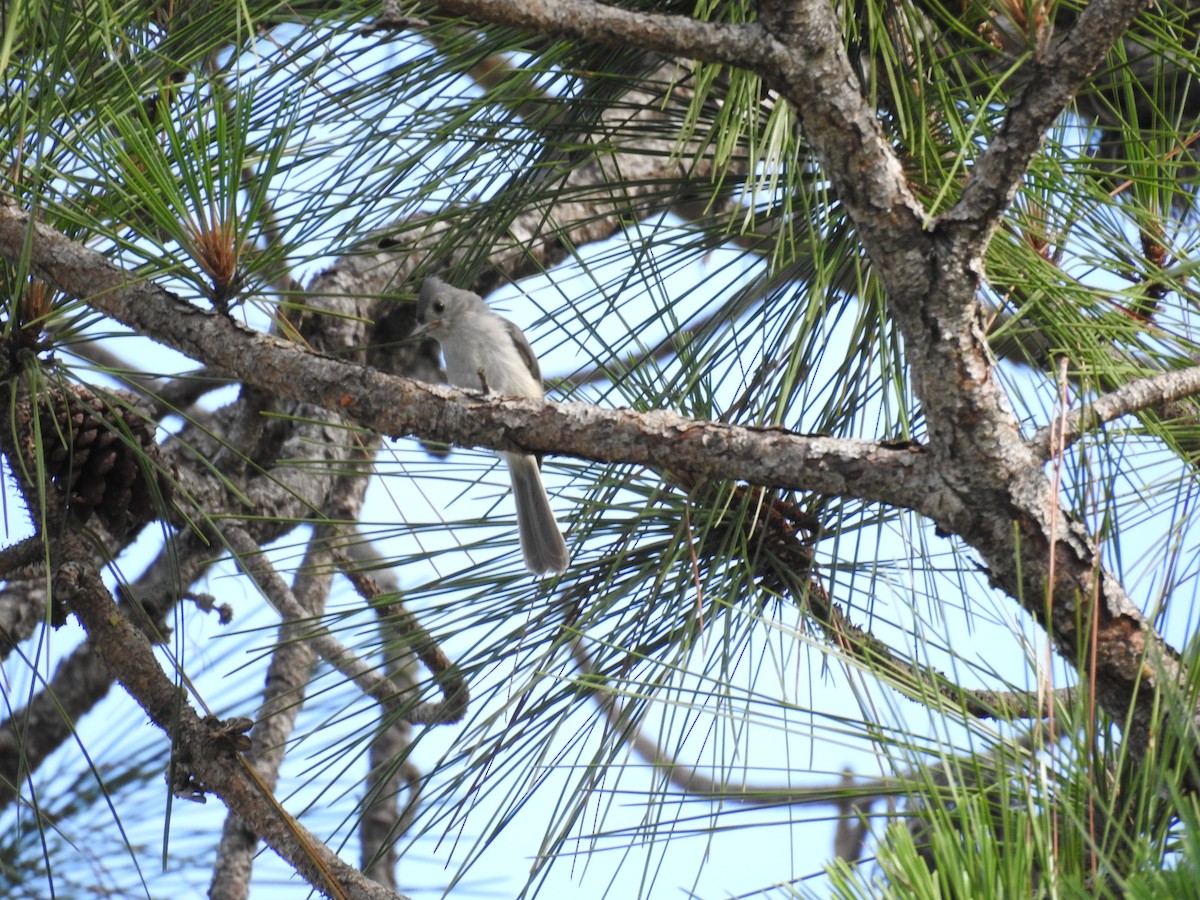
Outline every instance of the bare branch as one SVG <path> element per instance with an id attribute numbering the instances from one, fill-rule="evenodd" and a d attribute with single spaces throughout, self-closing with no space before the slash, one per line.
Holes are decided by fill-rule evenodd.
<path id="1" fill-rule="evenodd" d="M 378 731 L 370 746 L 362 816 L 359 831 L 361 839 L 361 868 L 368 875 L 383 884 L 394 887 L 398 860 L 397 841 L 411 826 L 418 810 L 423 779 L 419 768 L 408 755 L 412 747 L 412 725 L 405 720 L 387 716 L 384 710 Z M 384 669 L 400 693 L 407 693 L 416 689 L 416 656 L 402 634 L 394 633 L 394 619 L 387 615 L 386 607 L 376 605 L 379 630 L 385 650 Z"/>
<path id="2" fill-rule="evenodd" d="M 431 673 L 444 696 L 442 703 L 423 703 L 402 717 L 410 723 L 459 721 L 465 713 L 469 697 L 468 686 L 462 674 L 449 658 L 436 640 L 421 624 L 415 615 L 396 599 L 389 597 L 373 578 L 354 564 L 349 556 L 338 548 L 333 552 L 343 575 L 348 578 L 362 597 L 386 620 L 386 628 L 393 641 L 409 649 Z"/>
<path id="3" fill-rule="evenodd" d="M 418 811 L 424 778 L 420 769 L 407 754 L 412 742 L 412 729 L 408 722 L 398 719 L 381 722 L 379 734 L 371 743 L 364 810 L 360 827 L 363 871 L 383 884 L 393 885 L 398 858 L 397 841 L 414 823 Z M 338 552 L 345 555 L 340 563 L 343 572 L 355 572 L 361 567 L 372 569 L 371 585 L 359 585 L 360 594 L 374 590 L 371 599 L 399 591 L 397 579 L 374 546 L 353 529 L 344 529 Z M 396 628 L 397 620 L 391 615 L 388 604 L 373 602 L 386 654 L 384 668 L 400 690 L 412 689 L 415 654 L 404 632 Z"/>
<path id="4" fill-rule="evenodd" d="M 734 25 L 708 23 L 682 16 L 639 12 L 586 0 L 439 0 L 438 5 L 451 12 L 482 20 L 526 28 L 542 34 L 578 38 L 609 44 L 623 44 L 662 53 L 752 68 L 767 65 L 774 53 L 782 52 L 765 30 L 756 24 Z"/>
<path id="5" fill-rule="evenodd" d="M 272 393 L 335 410 L 379 432 L 395 436 L 410 434 L 461 445 L 559 454 L 600 461 L 642 464 L 701 477 L 739 479 L 754 483 L 886 502 L 918 510 L 932 496 L 944 504 L 938 471 L 929 466 L 919 445 L 802 436 L 775 428 L 751 428 L 698 421 L 663 411 L 645 413 L 601 409 L 583 404 L 558 404 L 491 398 L 399 378 L 314 353 L 296 345 L 240 326 L 227 318 L 196 308 L 153 284 L 131 281 L 104 257 L 35 222 L 32 261 L 39 276 L 132 327 Z M 0 257 L 22 252 L 28 217 L 9 207 L 0 209 Z"/>
<path id="6" fill-rule="evenodd" d="M 639 728 L 632 726 L 615 694 L 596 689 L 595 697 L 610 727 L 626 735 L 630 746 L 672 784 L 684 793 L 708 798 L 734 801 L 750 805 L 806 805 L 839 804 L 846 790 L 845 785 L 800 787 L 791 785 L 761 786 L 735 785 L 714 780 L 679 762 L 663 752 L 659 745 Z M 598 674 L 590 655 L 578 639 L 570 642 L 570 651 L 580 671 L 586 674 Z M 867 783 L 857 782 L 854 790 L 863 790 L 871 796 L 897 792 L 897 783 L 889 779 L 879 779 Z"/>
<path id="7" fill-rule="evenodd" d="M 1095 0 L 1083 8 L 1076 23 L 1043 59 L 1031 59 L 1017 76 L 1025 81 L 1025 86 L 1009 104 L 1009 112 L 1002 125 L 972 169 L 958 202 L 940 221 L 954 226 L 981 250 L 1000 221 L 1000 217 L 1011 201 L 1048 129 L 1063 112 L 1088 76 L 1094 72 L 1110 46 L 1127 30 L 1137 13 L 1146 7 L 1144 0 Z"/>
<path id="8" fill-rule="evenodd" d="M 594 695 L 610 726 L 627 735 L 630 746 L 679 790 L 695 796 L 734 801 L 750 805 L 832 805 L 844 810 L 850 800 L 858 811 L 868 809 L 871 803 L 885 796 L 904 796 L 914 782 L 923 780 L 923 776 L 900 775 L 873 779 L 854 779 L 846 772 L 837 783 L 811 786 L 778 785 L 772 786 L 737 785 L 711 779 L 667 756 L 656 742 L 630 723 L 615 694 L 597 688 Z M 571 654 L 581 672 L 592 675 L 599 674 L 590 655 L 578 639 L 570 643 Z M 930 772 L 945 783 L 946 772 L 953 766 L 947 763 L 931 767 Z M 1027 733 L 1011 746 L 1027 750 L 1031 739 Z"/>
<path id="9" fill-rule="evenodd" d="M 243 528 L 235 526 L 224 529 L 219 537 L 228 544 L 238 563 L 253 579 L 266 598 L 286 620 L 303 626 L 303 639 L 309 642 L 321 657 L 390 713 L 413 723 L 446 722 L 457 721 L 465 710 L 465 697 L 462 685 L 456 682 L 448 682 L 435 671 L 435 679 L 442 685 L 446 696 L 444 703 L 425 703 L 411 707 L 409 698 L 397 693 L 394 685 L 345 646 L 324 626 L 313 620 L 296 599 L 293 593 L 266 558 L 260 547 Z"/>
<path id="10" fill-rule="evenodd" d="M 1052 440 L 1059 451 L 1079 441 L 1087 433 L 1126 415 L 1154 408 L 1200 394 L 1200 365 L 1187 368 L 1170 371 L 1128 382 L 1077 409 L 1068 411 L 1050 424 L 1039 429 L 1029 440 L 1030 447 L 1045 461 L 1052 455 Z"/>
<path id="11" fill-rule="evenodd" d="M 311 642 L 306 640 L 306 628 L 299 622 L 287 618 L 280 626 L 278 641 L 268 667 L 263 697 L 251 735 L 253 743 L 252 765 L 263 785 L 271 792 L 275 789 L 287 742 L 305 699 L 305 692 L 317 654 Z M 210 896 L 237 900 L 249 896 L 250 878 L 259 836 L 238 816 L 231 811 L 225 820 L 210 883 Z M 310 617 L 320 618 L 333 576 L 328 551 L 319 547 L 323 539 L 315 535 L 309 546 L 294 589 L 295 600 Z"/>
<path id="12" fill-rule="evenodd" d="M 81 564 L 68 562 L 55 575 L 55 592 L 71 598 L 73 608 L 107 665 L 155 723 L 175 739 L 176 785 L 184 778 L 194 791 L 213 791 L 277 852 L 312 884 L 331 897 L 393 900 L 400 895 L 381 887 L 341 860 L 332 850 L 278 806 L 219 727 L 201 719 L 162 670 L 146 637 L 120 613 L 96 571 Z"/>

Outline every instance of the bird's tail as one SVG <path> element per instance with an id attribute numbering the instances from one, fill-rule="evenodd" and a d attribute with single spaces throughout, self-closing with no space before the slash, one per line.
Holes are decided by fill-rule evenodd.
<path id="1" fill-rule="evenodd" d="M 537 460 L 533 456 L 513 453 L 502 453 L 509 468 L 516 508 L 520 542 L 527 568 L 536 575 L 551 571 L 560 572 L 567 568 L 568 554 L 565 542 L 552 510 L 540 476 Z"/>

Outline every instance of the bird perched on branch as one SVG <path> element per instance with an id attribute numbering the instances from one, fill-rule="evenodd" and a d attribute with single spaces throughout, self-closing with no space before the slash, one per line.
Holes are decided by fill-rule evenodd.
<path id="1" fill-rule="evenodd" d="M 538 362 L 524 334 L 516 325 L 491 311 L 481 297 L 469 291 L 453 287 L 432 276 L 421 287 L 417 309 L 417 332 L 432 336 L 441 344 L 449 384 L 459 387 L 510 396 L 540 399 L 545 395 Z M 519 537 L 526 567 L 533 573 L 562 572 L 568 565 L 568 552 L 543 485 L 538 460 L 532 455 L 515 452 L 499 453 L 508 466 L 516 506 Z"/>

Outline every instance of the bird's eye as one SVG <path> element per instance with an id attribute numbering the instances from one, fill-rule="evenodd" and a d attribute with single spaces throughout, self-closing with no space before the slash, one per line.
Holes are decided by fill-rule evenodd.
<path id="1" fill-rule="evenodd" d="M 440 300 L 436 300 L 433 304 L 433 309 L 436 314 L 442 314 L 445 310 L 445 303 Z"/>

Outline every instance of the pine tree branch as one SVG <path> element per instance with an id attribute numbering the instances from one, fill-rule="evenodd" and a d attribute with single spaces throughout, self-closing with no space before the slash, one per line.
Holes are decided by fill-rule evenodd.
<path id="1" fill-rule="evenodd" d="M 913 386 L 926 414 L 929 454 L 943 464 L 944 486 L 916 508 L 976 548 L 987 562 L 993 582 L 1017 599 L 1051 633 L 1061 652 L 1075 664 L 1095 669 L 1099 702 L 1114 718 L 1129 719 L 1132 747 L 1149 750 L 1156 711 L 1151 688 L 1179 684 L 1183 675 L 1173 653 L 1102 564 L 1093 541 L 1080 526 L 1061 514 L 1040 460 L 1022 440 L 1007 398 L 994 378 L 977 296 L 982 274 L 982 255 L 1044 130 L 1130 22 L 1139 4 L 1134 0 L 1096 0 L 1051 57 L 1064 70 L 1040 89 L 1034 85 L 1010 113 L 1010 123 L 955 216 L 935 223 L 910 191 L 901 165 L 864 97 L 845 48 L 837 16 L 825 0 L 763 0 L 758 19 L 768 38 L 743 26 L 729 26 L 730 46 L 753 35 L 736 60 L 713 54 L 721 29 L 675 16 L 646 21 L 587 0 L 567 0 L 552 11 L 516 0 L 452 0 L 448 9 L 550 33 L 633 42 L 636 46 L 740 65 L 762 74 L 795 108 L 841 203 L 846 208 L 887 291 L 889 308 L 904 335 Z M 1081 622 L 1094 622 L 1097 651 L 1091 652 Z"/>
<path id="2" fill-rule="evenodd" d="M 1083 9 L 1074 25 L 1053 46 L 1043 59 L 1033 58 L 1024 65 L 1018 75 L 1026 84 L 1009 103 L 1004 122 L 972 169 L 957 203 L 938 223 L 950 227 L 977 249 L 964 251 L 971 255 L 981 253 L 1020 185 L 1033 158 L 1046 133 L 1103 60 L 1106 52 L 1131 25 L 1135 16 L 1147 6 L 1144 0 L 1094 0 Z M 1049 21 L 1041 27 L 1052 29 Z"/>
<path id="3" fill-rule="evenodd" d="M 30 260 L 38 275 L 73 296 L 79 296 L 115 319 L 276 396 L 323 405 L 385 435 L 411 435 L 460 445 L 554 453 L 597 461 L 641 464 L 700 477 L 738 479 L 758 484 L 847 496 L 921 510 L 932 494 L 944 503 L 937 470 L 929 466 L 919 445 L 797 435 L 782 429 L 740 427 L 696 420 L 663 411 L 640 413 L 576 404 L 558 404 L 493 398 L 392 376 L 315 353 L 275 337 L 250 330 L 225 317 L 203 311 L 155 285 L 131 280 L 102 256 L 35 222 Z M 10 207 L 0 208 L 0 256 L 14 260 L 22 251 L 28 217 Z"/>
<path id="4" fill-rule="evenodd" d="M 546 35 L 575 38 L 611 45 L 629 45 L 645 50 L 702 60 L 753 68 L 767 64 L 780 49 L 764 29 L 755 24 L 733 25 L 709 23 L 678 15 L 639 12 L 588 0 L 438 0 L 438 6 L 450 12 L 484 21 L 524 28 Z"/>
<path id="5" fill-rule="evenodd" d="M 218 537 L 229 546 L 238 564 L 254 581 L 268 601 L 286 620 L 303 628 L 303 637 L 329 664 L 392 715 L 415 724 L 458 721 L 466 710 L 465 687 L 462 683 L 439 679 L 445 696 L 443 703 L 410 704 L 411 698 L 398 694 L 394 685 L 340 642 L 326 627 L 313 620 L 296 599 L 294 594 L 264 555 L 262 549 L 240 526 L 225 527 Z"/>
<path id="6" fill-rule="evenodd" d="M 1060 451 L 1074 444 L 1086 434 L 1124 416 L 1172 403 L 1200 394 L 1200 366 L 1192 366 L 1130 381 L 1074 410 L 1067 411 L 1052 423 L 1039 429 L 1029 440 L 1030 446 L 1045 460 L 1050 459 L 1052 443 Z"/>
<path id="7" fill-rule="evenodd" d="M 268 666 L 263 696 L 250 736 L 253 742 L 251 764 L 266 789 L 274 793 L 290 736 L 305 699 L 305 691 L 318 655 L 311 642 L 305 640 L 307 629 L 303 623 L 288 619 L 280 624 L 277 644 Z M 231 811 L 225 820 L 210 883 L 209 896 L 235 900 L 249 896 L 250 879 L 259 837 L 241 817 Z M 318 534 L 311 540 L 294 587 L 295 600 L 310 618 L 320 619 L 332 578 L 332 569 L 323 537 Z"/>
<path id="8" fill-rule="evenodd" d="M 65 562 L 55 574 L 55 593 L 70 598 L 72 608 L 110 669 L 148 715 L 175 741 L 175 787 L 201 795 L 210 791 L 216 794 L 311 884 L 330 897 L 394 900 L 398 895 L 379 886 L 342 861 L 332 850 L 280 808 L 236 749 L 237 745 L 215 719 L 201 719 L 160 667 L 146 636 L 122 615 L 94 569 L 83 563 Z"/>
<path id="9" fill-rule="evenodd" d="M 866 780 L 842 778 L 837 784 L 798 786 L 788 784 L 754 786 L 731 783 L 710 778 L 664 753 L 660 746 L 641 729 L 631 726 L 631 719 L 619 701 L 617 693 L 595 689 L 596 700 L 610 727 L 625 734 L 632 749 L 680 791 L 698 797 L 734 801 L 748 805 L 830 805 L 843 806 L 850 797 L 867 805 L 885 796 L 900 796 L 908 792 L 914 782 L 931 773 L 943 778 L 950 765 L 942 764 L 924 772 Z M 570 643 L 571 655 L 580 671 L 587 676 L 600 675 L 591 656 L 578 639 Z M 1057 691 L 1047 702 L 1075 703 L 1075 696 Z M 1014 745 L 1028 750 L 1030 739 L 1025 735 Z M 596 684 L 596 678 L 583 680 L 588 685 Z M 1027 703 L 1029 698 L 1014 701 Z"/>

